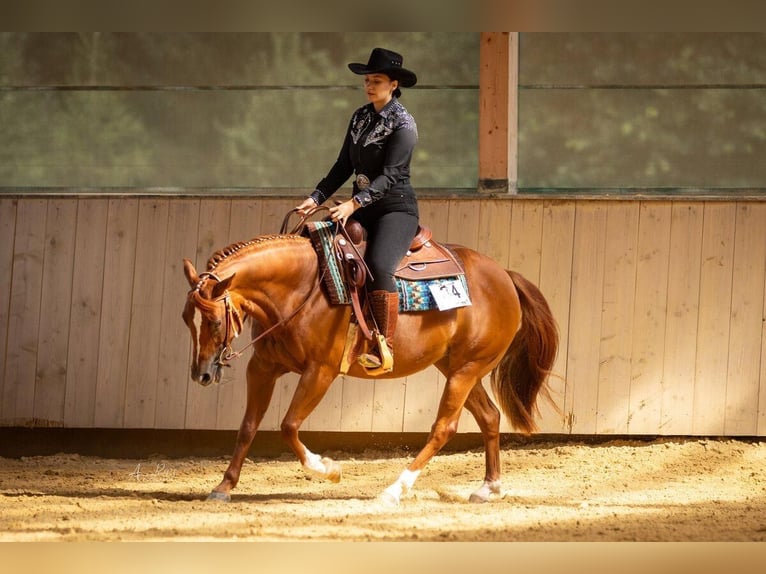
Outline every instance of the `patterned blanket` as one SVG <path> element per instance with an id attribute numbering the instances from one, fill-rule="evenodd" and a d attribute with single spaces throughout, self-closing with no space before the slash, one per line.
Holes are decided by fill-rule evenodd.
<path id="1" fill-rule="evenodd" d="M 309 236 L 323 266 L 323 285 L 330 299 L 333 304 L 350 304 L 351 300 L 333 249 L 334 223 L 321 221 L 309 223 L 308 228 Z M 464 275 L 428 280 L 406 280 L 397 277 L 396 282 L 399 298 L 399 312 L 417 312 L 438 309 L 437 303 L 432 294 L 431 290 L 432 286 L 438 287 L 456 280 L 460 281 L 466 293 L 468 293 L 468 286 Z"/>

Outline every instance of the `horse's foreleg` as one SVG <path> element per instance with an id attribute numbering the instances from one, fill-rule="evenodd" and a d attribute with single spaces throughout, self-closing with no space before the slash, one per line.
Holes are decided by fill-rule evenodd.
<path id="1" fill-rule="evenodd" d="M 422 470 L 426 465 L 457 432 L 460 413 L 471 390 L 477 383 L 476 377 L 468 374 L 452 375 L 448 380 L 439 407 L 436 420 L 432 427 L 426 444 L 407 468 L 400 475 L 397 480 L 382 493 L 381 500 L 388 504 L 398 505 L 402 496 L 410 490 Z"/>
<path id="2" fill-rule="evenodd" d="M 220 484 L 214 488 L 207 500 L 229 501 L 231 499 L 230 492 L 237 484 L 239 480 L 241 469 L 258 428 L 270 403 L 278 373 L 274 371 L 265 372 L 262 365 L 258 365 L 254 356 L 247 365 L 247 400 L 245 413 L 239 429 L 232 458 Z"/>
<path id="3" fill-rule="evenodd" d="M 339 482 L 342 476 L 341 465 L 328 457 L 322 457 L 310 451 L 299 439 L 299 430 L 301 425 L 323 398 L 337 373 L 329 368 L 308 369 L 301 377 L 281 426 L 282 437 L 292 449 L 304 469 L 311 474 L 335 482 Z"/>
<path id="4" fill-rule="evenodd" d="M 487 502 L 492 494 L 499 494 L 501 489 L 500 474 L 500 451 L 499 447 L 500 439 L 499 429 L 500 423 L 500 412 L 490 399 L 483 385 L 479 383 L 474 386 L 465 403 L 465 407 L 475 418 L 483 436 L 485 451 L 485 461 L 486 471 L 484 481 L 480 488 L 471 494 L 469 500 L 473 502 Z"/>

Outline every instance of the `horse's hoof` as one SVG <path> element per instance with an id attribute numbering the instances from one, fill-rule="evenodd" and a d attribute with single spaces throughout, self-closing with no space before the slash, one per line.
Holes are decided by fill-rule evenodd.
<path id="1" fill-rule="evenodd" d="M 472 493 L 469 498 L 469 502 L 478 504 L 485 503 L 489 501 L 489 497 L 485 496 L 482 494 L 476 493 Z"/>
<path id="2" fill-rule="evenodd" d="M 220 492 L 216 491 L 212 491 L 209 495 L 206 500 L 214 502 L 231 502 L 231 495 L 228 493 Z"/>
<path id="3" fill-rule="evenodd" d="M 392 493 L 386 490 L 381 493 L 378 497 L 378 502 L 389 508 L 398 507 L 400 503 L 400 499 Z"/>
<path id="4" fill-rule="evenodd" d="M 322 458 L 322 462 L 325 466 L 326 471 L 325 478 L 330 481 L 334 483 L 340 482 L 342 475 L 342 469 L 341 464 L 329 458 L 325 457 L 326 458 Z"/>
<path id="5" fill-rule="evenodd" d="M 497 481 L 485 481 L 481 486 L 481 487 L 471 494 L 469 498 L 469 503 L 485 503 L 490 501 L 492 495 L 499 495 L 501 490 L 501 484 L 499 480 Z"/>

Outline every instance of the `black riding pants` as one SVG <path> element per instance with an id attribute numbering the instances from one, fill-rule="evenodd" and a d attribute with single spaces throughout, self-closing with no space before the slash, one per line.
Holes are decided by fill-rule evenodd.
<path id="1" fill-rule="evenodd" d="M 367 221 L 359 220 L 367 230 L 367 248 L 365 256 L 365 261 L 373 276 L 373 280 L 368 283 L 368 291 L 381 290 L 392 292 L 396 292 L 394 273 L 399 263 L 406 253 L 417 231 L 419 222 L 418 217 L 407 212 L 385 212 L 374 219 Z"/>

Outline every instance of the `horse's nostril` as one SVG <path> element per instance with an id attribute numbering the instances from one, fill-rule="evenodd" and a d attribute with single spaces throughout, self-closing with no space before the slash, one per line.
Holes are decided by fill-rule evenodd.
<path id="1" fill-rule="evenodd" d="M 200 378 L 200 382 L 202 385 L 206 385 L 210 384 L 211 380 L 211 375 L 208 373 L 204 373 Z"/>

